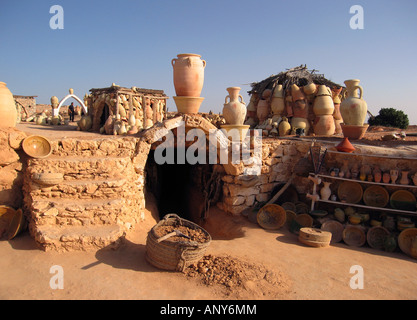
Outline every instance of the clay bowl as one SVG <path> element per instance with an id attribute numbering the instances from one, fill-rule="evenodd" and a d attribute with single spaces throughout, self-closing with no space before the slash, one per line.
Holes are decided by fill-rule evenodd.
<path id="1" fill-rule="evenodd" d="M 414 195 L 409 191 L 405 190 L 397 190 L 391 195 L 390 200 L 390 204 L 392 208 L 400 210 L 413 211 L 416 209 L 416 199 Z"/>
<path id="2" fill-rule="evenodd" d="M 25 153 L 31 157 L 36 158 L 44 158 L 49 156 L 52 152 L 52 146 L 48 139 L 42 136 L 34 135 L 33 135 L 24 139 L 22 143 L 22 147 Z"/>
<path id="3" fill-rule="evenodd" d="M 338 196 L 341 202 L 352 203 L 354 204 L 359 202 L 362 198 L 363 194 L 363 190 L 360 184 L 356 182 L 352 181 L 344 181 L 339 185 L 338 190 Z"/>
<path id="4" fill-rule="evenodd" d="M 365 134 L 369 126 L 368 124 L 360 126 L 356 125 L 347 125 L 342 123 L 340 124 L 342 131 L 343 135 L 351 140 L 358 140 L 362 138 Z"/>
<path id="5" fill-rule="evenodd" d="M 173 98 L 176 104 L 178 112 L 183 113 L 190 114 L 194 114 L 198 113 L 200 107 L 202 102 L 204 99 L 203 97 L 199 97 L 179 96 L 173 96 Z"/>
<path id="6" fill-rule="evenodd" d="M 376 185 L 374 185 L 369 187 L 364 191 L 363 195 L 363 199 L 364 203 L 368 206 L 379 207 L 384 207 L 388 204 L 390 196 L 389 196 L 388 192 L 384 187 Z"/>
<path id="7" fill-rule="evenodd" d="M 257 221 L 260 226 L 265 229 L 272 230 L 276 230 L 280 228 L 285 224 L 286 220 L 286 214 L 287 216 L 286 210 L 282 207 L 278 205 L 274 204 L 268 204 L 261 208 L 257 214 Z"/>

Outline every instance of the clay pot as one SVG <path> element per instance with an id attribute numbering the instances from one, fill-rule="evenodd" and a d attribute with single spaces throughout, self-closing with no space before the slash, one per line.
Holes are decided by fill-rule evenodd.
<path id="1" fill-rule="evenodd" d="M 202 97 L 194 97 L 178 96 L 174 96 L 173 98 L 176 104 L 178 112 L 183 113 L 189 114 L 193 114 L 198 113 L 200 107 L 202 102 L 205 99 Z"/>
<path id="2" fill-rule="evenodd" d="M 262 99 L 267 100 L 269 99 L 272 93 L 272 90 L 270 89 L 265 89 L 262 93 Z"/>
<path id="3" fill-rule="evenodd" d="M 92 125 L 92 120 L 90 116 L 89 115 L 85 115 L 84 117 L 83 115 L 78 123 L 78 125 L 81 131 L 87 131 L 91 129 Z"/>
<path id="4" fill-rule="evenodd" d="M 345 137 L 336 147 L 337 151 L 342 152 L 352 153 L 355 149 L 353 145 L 352 145 L 347 137 Z M 347 162 L 344 165 L 344 169 L 345 169 L 349 170 Z M 345 174 L 346 176 L 346 171 Z"/>
<path id="5" fill-rule="evenodd" d="M 297 129 L 303 129 L 306 135 L 307 134 L 308 134 L 310 126 L 310 125 L 307 119 L 305 118 L 292 117 L 291 123 L 292 131 L 295 133 Z"/>
<path id="6" fill-rule="evenodd" d="M 173 67 L 173 74 L 175 91 L 177 96 L 199 97 L 201 93 L 203 87 L 204 79 L 204 69 L 206 65 L 206 61 L 201 59 L 200 60 L 201 56 L 197 54 L 190 54 L 187 53 L 183 54 L 178 54 L 176 58 L 172 59 L 171 63 Z"/>
<path id="7" fill-rule="evenodd" d="M 284 113 L 285 105 L 284 98 L 282 97 L 273 97 L 271 103 L 271 110 L 274 115 L 282 115 L 283 111 Z"/>
<path id="8" fill-rule="evenodd" d="M 286 117 L 283 117 L 281 122 L 280 122 L 278 126 L 279 136 L 285 136 L 290 134 L 291 132 L 291 126 Z"/>
<path id="9" fill-rule="evenodd" d="M 293 115 L 293 101 L 291 96 L 289 95 L 288 94 L 285 98 L 285 109 L 287 117 L 292 117 Z"/>
<path id="10" fill-rule="evenodd" d="M 404 185 L 408 185 L 410 181 L 409 182 L 408 175 L 409 171 L 401 171 L 401 178 L 399 182 L 400 184 Z"/>
<path id="11" fill-rule="evenodd" d="M 314 101 L 313 107 L 313 111 L 316 116 L 319 115 L 333 115 L 334 111 L 334 105 L 333 100 L 331 96 L 331 90 L 327 87 L 323 85 L 320 85 L 318 89 L 317 95 Z"/>
<path id="12" fill-rule="evenodd" d="M 320 135 L 329 136 L 334 134 L 335 132 L 335 124 L 334 120 L 333 115 L 319 115 L 321 116 L 316 116 L 314 123 L 314 132 L 316 135 Z"/>
<path id="13" fill-rule="evenodd" d="M 270 111 L 269 105 L 267 101 L 262 99 L 260 99 L 257 106 L 257 116 L 259 120 L 259 123 L 262 123 L 268 118 Z"/>
<path id="14" fill-rule="evenodd" d="M 0 127 L 15 127 L 17 122 L 17 118 L 18 116 L 17 111 L 14 100 L 13 95 L 7 87 L 5 82 L 0 82 L 0 119 L 1 119 L 0 123 Z"/>
<path id="15" fill-rule="evenodd" d="M 323 182 L 324 186 L 322 187 L 320 191 L 320 195 L 322 200 L 328 200 L 330 198 L 331 192 L 330 186 L 331 182 Z"/>
<path id="16" fill-rule="evenodd" d="M 397 180 L 399 175 L 399 171 L 395 169 L 391 169 L 393 170 L 390 170 L 390 176 L 392 185 L 393 184 L 395 184 Z"/>
<path id="17" fill-rule="evenodd" d="M 380 169 L 379 170 L 379 166 L 375 166 L 374 170 L 373 171 L 374 181 L 379 183 L 380 181 L 381 183 L 382 177 L 382 173 Z"/>
<path id="18" fill-rule="evenodd" d="M 274 89 L 272 98 L 273 97 L 274 98 L 284 98 L 284 95 L 283 86 L 281 84 L 277 85 Z"/>
<path id="19" fill-rule="evenodd" d="M 345 124 L 350 125 L 362 126 L 364 124 L 367 113 L 367 103 L 362 98 L 363 94 L 363 90 L 361 86 L 359 86 L 359 80 L 354 79 L 352 80 L 346 80 L 345 82 L 347 89 L 345 92 L 345 99 L 341 102 L 340 109 L 341 114 Z M 358 97 L 357 90 L 360 92 Z"/>
<path id="20" fill-rule="evenodd" d="M 311 83 L 309 84 L 304 86 L 303 89 L 304 93 L 307 95 L 311 95 L 315 94 L 316 90 L 317 90 L 317 86 L 313 83 Z"/>
<path id="21" fill-rule="evenodd" d="M 331 88 L 332 98 L 334 99 L 340 95 L 342 91 L 343 88 L 341 87 L 333 87 Z"/>
<path id="22" fill-rule="evenodd" d="M 306 98 L 302 90 L 295 84 L 294 83 L 291 87 L 291 93 L 292 99 L 294 102 L 298 100 L 304 100 Z"/>
<path id="23" fill-rule="evenodd" d="M 388 172 L 384 172 L 382 178 L 383 183 L 389 183 L 391 178 L 390 175 L 390 173 Z"/>
<path id="24" fill-rule="evenodd" d="M 368 124 L 364 125 L 348 125 L 344 123 L 340 124 L 344 137 L 348 137 L 351 140 L 359 140 L 363 138 L 369 126 Z"/>
<path id="25" fill-rule="evenodd" d="M 247 111 L 246 106 L 243 100 L 243 97 L 239 94 L 241 87 L 230 87 L 226 89 L 230 94 L 225 98 L 225 103 L 223 109 L 223 116 L 225 119 L 227 124 L 234 125 L 243 125 L 245 120 Z M 229 97 L 229 103 L 227 101 Z"/>

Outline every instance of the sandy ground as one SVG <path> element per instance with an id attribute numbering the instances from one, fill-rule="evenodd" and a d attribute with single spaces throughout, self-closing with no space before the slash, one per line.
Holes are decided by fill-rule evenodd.
<path id="1" fill-rule="evenodd" d="M 263 279 L 246 283 L 231 290 L 219 285 L 206 286 L 196 278 L 190 278 L 182 273 L 159 270 L 147 263 L 145 259 L 147 233 L 157 221 L 153 217 L 154 205 L 150 199 L 147 203 L 146 220 L 134 228 L 127 236 L 122 246 L 116 250 L 104 249 L 94 252 L 70 252 L 66 253 L 46 252 L 39 250 L 27 232 L 22 233 L 13 240 L 0 242 L 0 299 L 139 299 L 143 300 L 248 299 L 347 299 L 351 300 L 374 299 L 417 299 L 417 261 L 400 252 L 389 253 L 366 247 L 350 247 L 343 243 L 339 243 L 326 248 L 315 248 L 302 245 L 296 236 L 283 227 L 277 231 L 267 231 L 250 222 L 243 216 L 233 217 L 222 212 L 214 207 L 204 228 L 211 233 L 213 239 L 207 252 L 214 255 L 227 255 L 261 265 L 274 272 L 278 280 L 273 285 Z M 56 265 L 61 266 L 63 271 L 64 289 L 52 289 L 50 281 L 57 275 L 50 268 Z M 352 277 L 358 276 L 357 272 L 350 273 L 353 265 L 363 267 L 363 289 L 352 289 L 350 285 Z M 33 125 L 34 129 L 30 131 L 30 124 L 21 124 L 17 127 L 29 133 L 44 132 L 45 136 L 53 137 L 54 133 L 50 128 Z M 69 137 L 93 135 L 72 130 L 61 134 Z"/>
<path id="2" fill-rule="evenodd" d="M 275 274 L 278 280 L 273 284 L 262 280 L 249 282 L 242 286 L 230 289 L 220 285 L 206 286 L 196 278 L 188 278 L 184 273 L 159 270 L 149 264 L 145 259 L 147 233 L 156 222 L 148 210 L 147 219 L 128 234 L 125 241 L 117 250 L 103 249 L 93 252 L 74 252 L 60 253 L 39 251 L 32 238 L 25 232 L 11 241 L 0 241 L 0 270 L 0 299 L 105 299 L 178 300 L 212 299 L 216 300 L 233 299 L 281 299 L 286 300 L 337 299 L 361 300 L 368 299 L 417 299 L 417 261 L 400 252 L 389 253 L 364 246 L 359 248 L 350 247 L 342 242 L 325 248 L 315 248 L 306 246 L 299 243 L 296 235 L 283 228 L 273 232 L 265 230 L 250 222 L 244 216 L 234 217 L 225 214 L 214 207 L 211 211 L 209 219 L 204 226 L 213 238 L 207 253 L 219 256 L 226 255 L 252 263 L 262 265 Z M 61 266 L 63 271 L 63 289 L 52 289 L 50 283 L 58 273 L 50 271 L 53 265 Z M 363 268 L 363 289 L 352 289 L 350 285 L 351 278 L 358 275 L 357 271 L 351 271 L 352 266 L 359 266 Z"/>

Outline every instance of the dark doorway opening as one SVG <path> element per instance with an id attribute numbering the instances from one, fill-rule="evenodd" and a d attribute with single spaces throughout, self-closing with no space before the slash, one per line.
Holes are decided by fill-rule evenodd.
<path id="1" fill-rule="evenodd" d="M 146 182 L 145 188 L 153 194 L 158 210 L 159 219 L 163 218 L 166 214 L 173 213 L 185 219 L 198 223 L 204 218 L 206 213 L 207 189 L 207 184 L 212 174 L 213 166 L 208 164 L 198 164 L 192 165 L 187 163 L 183 164 L 157 164 L 154 159 L 154 152 L 152 149 L 148 156 L 147 164 L 145 168 Z"/>
<path id="2" fill-rule="evenodd" d="M 100 118 L 100 127 L 102 127 L 104 125 L 108 118 L 110 114 L 109 106 L 105 103 L 103 107 L 102 112 Z"/>

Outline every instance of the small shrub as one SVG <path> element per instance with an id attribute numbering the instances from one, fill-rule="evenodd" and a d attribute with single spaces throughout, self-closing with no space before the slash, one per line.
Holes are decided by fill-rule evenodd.
<path id="1" fill-rule="evenodd" d="M 373 118 L 369 118 L 368 123 L 371 126 L 385 126 L 403 129 L 407 128 L 409 124 L 409 120 L 407 115 L 403 111 L 392 108 L 381 108 L 378 115 Z"/>

